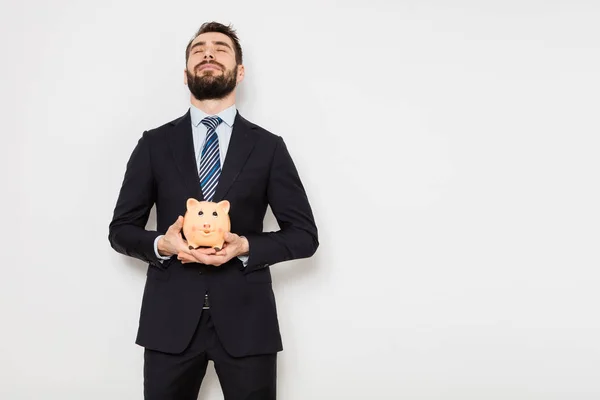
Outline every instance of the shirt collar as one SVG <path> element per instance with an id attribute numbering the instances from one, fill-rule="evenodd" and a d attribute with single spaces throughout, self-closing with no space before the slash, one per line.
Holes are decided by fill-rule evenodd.
<path id="1" fill-rule="evenodd" d="M 235 104 L 223 110 L 217 114 L 229 127 L 232 127 L 234 122 L 237 110 Z M 190 110 L 192 123 L 196 128 L 204 118 L 211 115 L 207 114 L 193 105 L 192 104 Z"/>

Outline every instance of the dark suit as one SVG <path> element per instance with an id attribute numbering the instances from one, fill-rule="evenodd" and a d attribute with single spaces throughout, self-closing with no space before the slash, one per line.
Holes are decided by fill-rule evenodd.
<path id="1" fill-rule="evenodd" d="M 230 204 L 231 231 L 248 239 L 250 251 L 247 268 L 237 257 L 219 267 L 197 264 L 181 264 L 175 256 L 161 264 L 154 253 L 154 239 L 186 212 L 186 200 L 191 197 L 202 200 L 202 196 L 194 153 L 189 110 L 183 117 L 143 134 L 130 158 L 109 230 L 109 240 L 114 250 L 149 263 L 136 343 L 148 349 L 170 354 L 182 353 L 190 344 L 201 318 L 204 295 L 209 292 L 211 317 L 223 347 L 232 358 L 277 353 L 282 347 L 269 266 L 282 261 L 310 257 L 318 247 L 317 230 L 306 194 L 293 162 L 282 139 L 236 114 L 225 161 L 213 201 L 228 200 Z M 263 220 L 269 204 L 281 228 L 278 232 L 263 233 Z M 144 230 L 153 204 L 156 204 L 157 232 Z"/>

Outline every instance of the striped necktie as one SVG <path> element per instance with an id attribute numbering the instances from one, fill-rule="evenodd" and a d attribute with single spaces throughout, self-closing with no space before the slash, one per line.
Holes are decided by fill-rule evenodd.
<path id="1" fill-rule="evenodd" d="M 203 195 L 205 201 L 212 201 L 219 178 L 221 170 L 220 156 L 218 136 L 216 132 L 216 128 L 223 121 L 217 116 L 212 116 L 204 118 L 201 122 L 207 127 L 207 133 L 205 143 L 201 155 L 201 160 L 199 174 L 200 182 Z"/>

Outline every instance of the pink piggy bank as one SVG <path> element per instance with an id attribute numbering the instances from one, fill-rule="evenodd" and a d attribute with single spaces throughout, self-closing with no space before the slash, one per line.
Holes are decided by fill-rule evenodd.
<path id="1" fill-rule="evenodd" d="M 191 250 L 200 247 L 213 247 L 218 251 L 224 246 L 224 234 L 230 231 L 230 219 L 228 213 L 230 208 L 230 204 L 226 199 L 218 203 L 203 201 L 201 202 L 193 198 L 189 198 L 186 203 L 187 210 L 184 217 L 183 228 L 183 232 Z"/>

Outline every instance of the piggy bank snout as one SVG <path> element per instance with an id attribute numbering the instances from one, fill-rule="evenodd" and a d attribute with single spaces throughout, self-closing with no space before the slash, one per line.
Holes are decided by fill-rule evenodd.
<path id="1" fill-rule="evenodd" d="M 209 230 L 213 227 L 212 226 L 210 223 L 201 221 L 203 222 L 201 222 L 194 224 L 193 229 L 204 230 Z"/>

